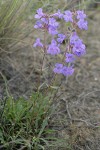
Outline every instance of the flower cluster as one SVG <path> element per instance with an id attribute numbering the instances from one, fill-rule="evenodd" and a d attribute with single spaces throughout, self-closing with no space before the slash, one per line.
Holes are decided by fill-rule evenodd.
<path id="1" fill-rule="evenodd" d="M 72 66 L 66 67 L 68 66 L 64 66 L 63 64 L 56 63 L 55 66 L 54 70 L 53 70 L 55 73 L 62 74 L 65 76 L 69 76 L 73 74 L 74 70 Z"/>
<path id="2" fill-rule="evenodd" d="M 78 10 L 77 12 L 77 16 L 78 22 L 77 23 L 78 27 L 82 30 L 82 29 L 87 30 L 88 29 L 87 25 L 87 21 L 85 20 L 87 16 L 86 15 L 85 13 L 84 15 L 84 11 L 82 11 Z"/>
<path id="3" fill-rule="evenodd" d="M 85 54 L 86 53 L 85 46 L 82 41 L 78 36 L 75 31 L 70 38 L 70 46 L 71 44 L 73 54 L 74 54 L 80 57 L 81 56 Z"/>
<path id="4" fill-rule="evenodd" d="M 83 42 L 79 37 L 77 33 L 77 29 L 83 30 L 87 30 L 88 28 L 88 24 L 86 19 L 87 17 L 83 10 L 73 11 L 68 11 L 70 10 L 64 11 L 62 14 L 60 10 L 57 11 L 57 13 L 51 14 L 47 14 L 42 11 L 42 8 L 39 8 L 35 16 L 35 19 L 37 19 L 36 23 L 34 27 L 36 29 L 40 29 L 47 33 L 51 35 L 51 43 L 48 45 L 45 40 L 44 43 L 44 45 L 38 37 L 36 40 L 36 41 L 33 46 L 35 47 L 46 48 L 45 52 L 48 54 L 53 55 L 57 55 L 61 53 L 62 54 L 64 59 L 61 62 L 63 63 L 56 63 L 54 69 L 53 68 L 54 73 L 59 74 L 63 74 L 64 76 L 68 76 L 72 75 L 74 71 L 73 65 L 74 61 L 75 63 L 76 57 L 80 57 L 86 54 L 86 47 Z M 56 19 L 60 20 L 60 19 L 64 21 L 69 24 L 70 24 L 70 28 L 69 26 L 65 33 L 59 33 L 59 29 L 60 23 L 56 21 L 58 20 Z M 68 43 L 66 45 L 66 49 L 64 53 L 61 50 L 61 45 L 63 42 L 64 41 L 68 41 Z"/>

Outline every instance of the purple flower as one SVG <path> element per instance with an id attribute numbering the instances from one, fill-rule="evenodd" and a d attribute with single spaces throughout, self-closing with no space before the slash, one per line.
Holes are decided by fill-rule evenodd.
<path id="1" fill-rule="evenodd" d="M 41 21 L 37 21 L 34 27 L 36 29 L 44 27 L 43 26 L 42 22 Z"/>
<path id="2" fill-rule="evenodd" d="M 73 25 L 77 23 L 77 27 L 82 30 L 87 30 L 88 28 L 88 24 L 86 20 L 86 15 L 84 12 L 84 11 L 79 10 L 75 13 L 71 11 L 68 10 L 63 13 L 59 10 L 55 13 L 50 15 L 48 14 L 43 13 L 42 8 L 39 8 L 37 11 L 36 15 L 35 13 L 35 18 L 38 19 L 38 20 L 35 25 L 34 28 L 38 29 L 42 29 L 46 31 L 48 31 L 49 34 L 51 34 L 53 40 L 51 42 L 48 46 L 44 46 L 40 39 L 41 38 L 37 38 L 35 43 L 34 43 L 33 47 L 40 47 L 44 49 L 44 51 L 46 47 L 46 49 L 48 54 L 55 55 L 59 54 L 61 52 L 60 47 L 61 43 L 66 39 L 67 39 L 67 35 L 62 34 L 58 34 L 59 24 L 56 19 L 61 19 L 63 18 L 67 23 L 68 21 L 69 25 L 73 24 Z M 76 56 L 80 57 L 86 53 L 86 48 L 83 42 L 79 37 L 76 32 L 75 33 L 76 28 L 74 29 L 70 29 L 73 27 L 69 27 L 69 31 L 67 33 L 68 35 L 71 34 L 70 36 L 70 40 L 66 49 L 68 50 L 65 57 L 65 61 L 67 64 L 56 63 L 54 68 L 53 71 L 54 73 L 61 74 L 65 76 L 70 76 L 74 73 L 74 69 L 73 64 L 76 58 Z M 62 55 L 64 55 L 63 52 Z M 57 38 L 55 39 L 56 36 Z M 57 33 L 57 36 L 56 35 Z"/>
<path id="3" fill-rule="evenodd" d="M 60 50 L 58 46 L 56 41 L 54 39 L 50 42 L 52 43 L 48 46 L 47 52 L 48 54 L 55 55 L 60 53 Z"/>
<path id="4" fill-rule="evenodd" d="M 70 44 L 72 45 L 76 44 L 75 43 L 79 38 L 77 34 L 75 33 L 77 32 L 73 32 L 72 36 L 70 38 Z"/>
<path id="5" fill-rule="evenodd" d="M 55 66 L 54 70 L 53 68 L 54 73 L 61 74 L 63 69 L 63 64 L 56 63 Z"/>
<path id="6" fill-rule="evenodd" d="M 79 57 L 85 54 L 86 54 L 86 52 L 85 48 L 86 48 L 81 39 L 80 40 L 78 36 L 75 31 L 70 38 L 70 45 L 71 43 L 73 53 Z"/>
<path id="7" fill-rule="evenodd" d="M 57 20 L 53 18 L 49 18 L 49 26 L 52 26 L 56 28 L 59 26 L 59 23 L 55 21 Z"/>
<path id="8" fill-rule="evenodd" d="M 76 41 L 72 49 L 73 53 L 79 57 L 86 54 L 85 46 L 80 39 Z"/>
<path id="9" fill-rule="evenodd" d="M 49 18 L 49 22 L 48 29 L 50 34 L 54 35 L 58 33 L 57 29 L 59 25 L 58 21 L 57 23 L 56 20 L 53 18 Z"/>
<path id="10" fill-rule="evenodd" d="M 56 18 L 56 16 L 60 19 L 64 18 L 63 17 L 63 15 L 60 11 L 59 9 L 58 12 L 52 15 L 53 16 L 55 16 Z"/>
<path id="11" fill-rule="evenodd" d="M 83 30 L 87 30 L 88 29 L 88 25 L 87 21 L 83 20 L 85 19 L 80 19 L 77 23 L 78 27 L 82 30 L 83 28 Z"/>
<path id="12" fill-rule="evenodd" d="M 48 26 L 50 27 L 48 28 L 49 34 L 54 35 L 56 35 L 58 33 L 57 29 L 52 26 Z"/>
<path id="13" fill-rule="evenodd" d="M 58 34 L 57 42 L 58 41 L 60 43 L 64 42 L 62 41 L 67 37 L 63 34 Z"/>
<path id="14" fill-rule="evenodd" d="M 43 45 L 40 41 L 40 38 L 37 38 L 35 43 L 34 43 L 33 47 L 43 47 Z"/>
<path id="15" fill-rule="evenodd" d="M 73 17 L 72 19 L 73 16 L 71 11 L 66 11 L 64 12 L 65 14 L 63 17 L 66 22 L 73 22 Z"/>
<path id="16" fill-rule="evenodd" d="M 41 18 L 41 21 L 46 24 L 48 24 L 48 19 L 46 18 Z"/>
<path id="17" fill-rule="evenodd" d="M 64 66 L 63 69 L 62 74 L 65 76 L 71 76 L 74 72 L 74 68 L 71 67 L 73 66 L 68 67 Z"/>
<path id="18" fill-rule="evenodd" d="M 75 59 L 74 54 L 68 53 L 66 53 L 66 57 L 65 61 L 68 63 L 71 63 L 75 61 Z"/>
<path id="19" fill-rule="evenodd" d="M 67 66 L 63 66 L 63 64 L 56 63 L 55 65 L 55 69 L 54 67 L 53 71 L 58 74 L 63 74 L 65 76 L 71 76 L 74 72 L 74 68 L 73 70 L 72 66 L 68 67 Z"/>
<path id="20" fill-rule="evenodd" d="M 86 15 L 82 9 L 82 11 L 78 10 L 77 13 L 77 19 L 85 19 L 86 17 Z"/>
<path id="21" fill-rule="evenodd" d="M 42 12 L 42 8 L 40 8 L 37 10 L 37 14 L 35 16 L 36 19 L 39 19 L 44 16 L 44 13 Z"/>

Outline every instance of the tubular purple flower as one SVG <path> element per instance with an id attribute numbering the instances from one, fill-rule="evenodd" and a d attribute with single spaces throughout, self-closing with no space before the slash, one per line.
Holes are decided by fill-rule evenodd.
<path id="1" fill-rule="evenodd" d="M 58 34 L 58 33 L 57 29 L 52 26 L 49 26 L 48 30 L 49 32 L 49 34 L 54 35 Z"/>
<path id="2" fill-rule="evenodd" d="M 79 57 L 86 54 L 86 50 L 85 49 L 86 47 L 85 46 L 80 39 L 77 41 L 76 41 L 72 49 L 73 53 Z"/>
<path id="3" fill-rule="evenodd" d="M 57 63 L 55 64 L 55 68 L 53 69 L 54 73 L 61 74 L 62 74 L 63 66 L 63 64 Z"/>
<path id="4" fill-rule="evenodd" d="M 78 10 L 77 13 L 77 19 L 85 19 L 87 17 L 83 10 L 81 11 L 82 10 Z"/>
<path id="5" fill-rule="evenodd" d="M 57 23 L 56 20 L 53 18 L 49 18 L 49 21 L 48 30 L 50 34 L 54 35 L 58 33 L 57 29 L 59 25 L 58 21 Z"/>
<path id="6" fill-rule="evenodd" d="M 43 28 L 43 25 L 41 21 L 37 21 L 35 25 L 34 26 L 35 29 L 42 28 Z"/>
<path id="7" fill-rule="evenodd" d="M 88 25 L 87 21 L 86 21 L 82 19 L 80 19 L 77 23 L 78 27 L 82 30 L 83 28 L 83 30 L 87 30 L 88 29 Z"/>
<path id="8" fill-rule="evenodd" d="M 64 42 L 62 41 L 65 40 L 66 36 L 63 34 L 58 34 L 57 42 L 58 41 L 60 43 Z"/>
<path id="9" fill-rule="evenodd" d="M 56 28 L 60 25 L 59 24 L 56 20 L 57 19 L 51 18 L 49 18 L 49 26 L 52 26 Z"/>
<path id="10" fill-rule="evenodd" d="M 41 18 L 41 21 L 46 24 L 48 24 L 48 19 L 46 18 Z"/>
<path id="11" fill-rule="evenodd" d="M 68 67 L 64 66 L 63 69 L 62 74 L 65 76 L 71 76 L 74 72 L 74 68 L 72 66 Z"/>
<path id="12" fill-rule="evenodd" d="M 35 43 L 34 43 L 33 47 L 43 47 L 43 45 L 40 41 L 40 38 L 37 38 Z"/>
<path id="13" fill-rule="evenodd" d="M 66 53 L 66 57 L 65 61 L 68 63 L 71 63 L 75 61 L 75 57 L 74 54 L 68 53 Z"/>
<path id="14" fill-rule="evenodd" d="M 80 40 L 78 36 L 75 31 L 70 38 L 70 45 L 71 43 L 73 53 L 79 57 L 86 54 L 86 52 L 85 48 L 86 48 L 81 39 Z"/>
<path id="15" fill-rule="evenodd" d="M 58 45 L 57 44 L 57 43 L 54 39 L 50 42 L 52 43 L 48 46 L 47 53 L 52 55 L 56 55 L 60 53 L 60 49 Z"/>
<path id="16" fill-rule="evenodd" d="M 42 8 L 40 8 L 37 10 L 37 14 L 35 16 L 36 19 L 39 19 L 45 15 L 42 11 Z"/>
<path id="17" fill-rule="evenodd" d="M 73 16 L 71 11 L 66 11 L 64 12 L 65 14 L 63 17 L 66 22 L 73 22 L 73 17 L 72 19 Z"/>
<path id="18" fill-rule="evenodd" d="M 64 18 L 63 17 L 63 15 L 60 11 L 59 9 L 58 12 L 52 15 L 54 17 L 58 17 L 60 19 Z"/>
<path id="19" fill-rule="evenodd" d="M 75 43 L 79 38 L 77 34 L 75 33 L 77 32 L 73 32 L 73 33 L 70 38 L 70 44 L 72 45 L 76 44 Z"/>

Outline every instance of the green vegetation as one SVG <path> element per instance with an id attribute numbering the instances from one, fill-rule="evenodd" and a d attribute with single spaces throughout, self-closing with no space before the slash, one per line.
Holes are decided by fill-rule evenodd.
<path id="1" fill-rule="evenodd" d="M 50 148 L 50 150 L 56 147 L 62 147 L 60 148 L 67 147 L 68 147 L 68 150 L 70 150 L 70 148 L 67 143 L 66 140 L 62 139 L 58 139 L 52 136 L 56 132 L 52 129 L 50 129 L 49 125 L 50 121 L 50 117 L 52 114 L 52 108 L 48 97 L 44 97 L 41 93 L 35 92 L 34 92 L 31 97 L 27 100 L 23 99 L 25 98 L 19 98 L 18 100 L 14 100 L 12 97 L 8 97 L 10 98 L 4 100 L 0 100 L 0 142 L 1 140 L 0 149 L 2 150 L 6 150 L 4 149 L 11 150 L 16 150 L 20 149 L 20 150 L 24 149 L 33 150 L 45 150 L 46 148 Z"/>
<path id="2" fill-rule="evenodd" d="M 13 149 L 25 148 L 30 149 L 42 149 L 45 147 L 42 145 L 46 145 L 47 144 L 47 140 L 45 139 L 45 135 L 48 131 L 49 134 L 50 130 L 48 128 L 48 123 L 50 112 L 50 104 L 48 100 L 48 97 L 43 97 L 43 95 L 39 93 L 33 93 L 33 95 L 29 98 L 31 99 L 26 100 L 23 98 L 18 98 L 20 99 L 13 101 L 15 100 L 11 97 L 10 97 L 4 101 L 1 101 L 0 107 L 0 138 L 1 144 L 0 148 L 6 148 L 10 150 Z"/>

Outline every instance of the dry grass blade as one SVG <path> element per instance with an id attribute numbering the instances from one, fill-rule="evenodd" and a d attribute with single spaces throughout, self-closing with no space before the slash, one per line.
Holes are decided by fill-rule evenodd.
<path id="1" fill-rule="evenodd" d="M 20 27 L 24 20 L 27 15 L 26 14 L 27 10 L 27 6 L 29 10 L 29 8 L 30 0 L 28 1 L 29 0 L 21 1 L 17 0 L 11 1 L 13 0 L 6 0 L 8 1 L 1 0 L 0 3 L 0 7 L 1 5 L 0 10 L 0 49 L 5 49 L 3 50 L 8 51 L 8 49 L 9 45 L 13 43 L 13 47 L 15 45 L 14 41 L 11 39 L 9 39 L 9 37 L 12 38 L 16 37 L 20 39 L 21 35 L 23 32 L 21 28 Z M 4 53 L 4 51 L 1 52 Z M 23 36 L 25 36 L 24 34 Z"/>

